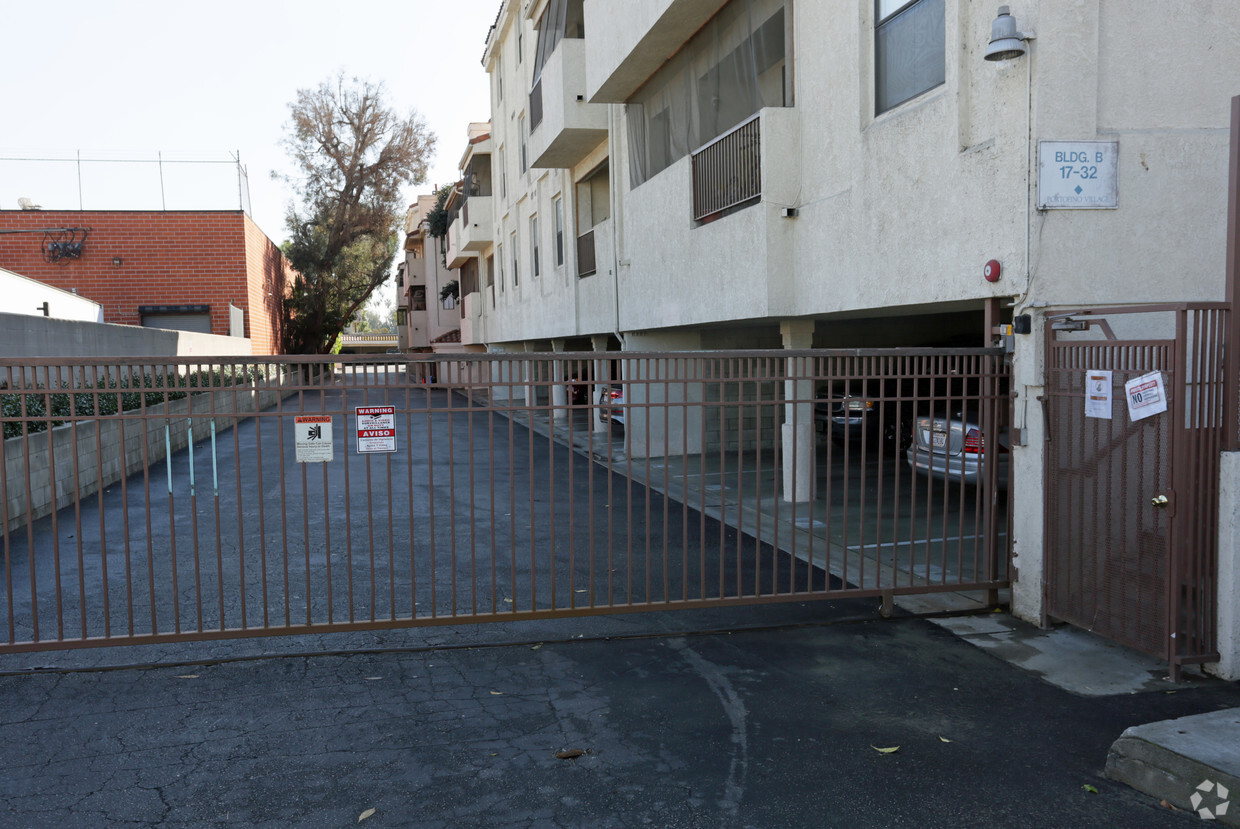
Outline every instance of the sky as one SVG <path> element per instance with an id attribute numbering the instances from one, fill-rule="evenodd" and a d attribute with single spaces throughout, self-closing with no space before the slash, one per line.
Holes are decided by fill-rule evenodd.
<path id="1" fill-rule="evenodd" d="M 407 200 L 457 178 L 456 165 L 466 146 L 468 122 L 489 119 L 488 82 L 480 61 L 500 0 L 353 0 L 347 3 L 318 0 L 218 0 L 208 3 L 131 0 L 64 0 L 53 5 L 0 1 L 0 209 L 16 209 L 21 196 L 47 209 L 238 209 L 238 177 L 230 159 L 237 152 L 247 171 L 251 217 L 277 244 L 285 238 L 284 217 L 293 193 L 270 174 L 292 172 L 281 143 L 296 90 L 315 87 L 341 73 L 384 83 L 389 107 L 403 114 L 416 108 L 438 139 L 427 183 L 409 189 Z"/>

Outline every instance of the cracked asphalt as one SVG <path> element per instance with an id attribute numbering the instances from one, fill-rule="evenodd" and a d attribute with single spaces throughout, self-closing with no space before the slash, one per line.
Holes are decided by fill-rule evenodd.
<path id="1" fill-rule="evenodd" d="M 532 631 L 562 636 L 537 642 L 444 645 L 364 653 L 293 654 L 211 663 L 0 675 L 0 824 L 17 827 L 234 826 L 364 826 L 653 827 L 1127 827 L 1196 825 L 1196 817 L 1172 811 L 1101 775 L 1107 747 L 1129 725 L 1239 705 L 1236 685 L 1202 680 L 1179 691 L 1085 699 L 1059 690 L 918 618 L 881 619 L 855 602 L 749 609 L 745 622 L 763 627 L 695 634 L 668 630 L 657 613 L 621 630 L 603 619 L 582 626 L 569 620 Z"/>

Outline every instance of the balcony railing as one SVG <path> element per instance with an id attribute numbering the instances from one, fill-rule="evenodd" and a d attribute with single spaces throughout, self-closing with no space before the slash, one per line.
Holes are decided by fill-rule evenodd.
<path id="1" fill-rule="evenodd" d="M 754 115 L 731 131 L 715 139 L 692 154 L 693 192 L 693 219 L 697 221 L 716 213 L 758 198 L 761 194 L 760 115 Z"/>
<path id="2" fill-rule="evenodd" d="M 541 77 L 531 90 L 529 98 L 530 130 L 532 133 L 541 122 L 543 117 L 542 81 Z"/>
<path id="3" fill-rule="evenodd" d="M 577 276 L 583 277 L 596 272 L 595 234 L 593 229 L 577 237 Z"/>

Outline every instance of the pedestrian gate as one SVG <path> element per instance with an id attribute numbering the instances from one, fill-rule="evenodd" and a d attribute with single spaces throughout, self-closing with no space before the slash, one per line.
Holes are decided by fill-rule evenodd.
<path id="1" fill-rule="evenodd" d="M 1167 659 L 1176 673 L 1181 665 L 1217 661 L 1216 606 L 1219 454 L 1226 436 L 1223 351 L 1227 306 L 1220 303 L 1099 309 L 1049 316 L 1046 321 L 1046 415 L 1045 536 L 1047 568 L 1046 613 L 1144 652 Z M 1135 384 L 1130 391 L 1139 398 L 1131 414 L 1125 384 L 1150 374 L 1162 383 Z M 1087 416 L 1087 403 L 1104 407 L 1110 402 L 1110 416 Z M 1164 398 L 1151 407 L 1151 392 Z M 1166 410 L 1136 419 L 1142 412 L 1161 409 Z"/>

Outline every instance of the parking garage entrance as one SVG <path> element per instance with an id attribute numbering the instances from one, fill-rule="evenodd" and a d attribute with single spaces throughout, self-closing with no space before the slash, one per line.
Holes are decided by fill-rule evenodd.
<path id="1" fill-rule="evenodd" d="M 334 357 L 32 360 L 0 361 L 0 397 L 5 445 L 0 461 L 3 561 L 0 589 L 0 652 L 363 630 L 874 596 L 889 604 L 899 594 L 972 591 L 984 602 L 1008 584 L 1009 516 L 1006 365 L 994 349 L 794 351 L 463 355 L 412 360 L 392 355 Z M 812 487 L 791 498 L 786 468 L 809 457 Z M 813 452 L 786 452 L 786 435 L 809 435 Z M 590 395 L 572 394 L 569 386 L 597 377 Z"/>

